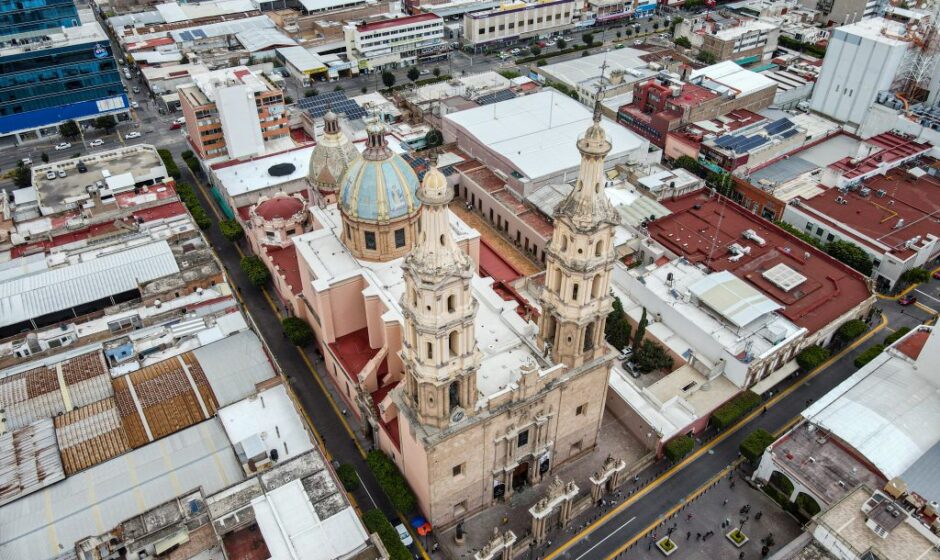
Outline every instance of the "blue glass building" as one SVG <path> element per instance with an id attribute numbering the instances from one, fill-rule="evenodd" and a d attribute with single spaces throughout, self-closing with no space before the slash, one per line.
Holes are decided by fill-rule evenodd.
<path id="1" fill-rule="evenodd" d="M 43 129 L 53 128 L 63 121 L 92 119 L 103 114 L 126 112 L 128 104 L 111 44 L 99 24 L 93 20 L 83 24 L 72 0 L 0 0 L 0 136 L 16 134 L 19 139 Z"/>

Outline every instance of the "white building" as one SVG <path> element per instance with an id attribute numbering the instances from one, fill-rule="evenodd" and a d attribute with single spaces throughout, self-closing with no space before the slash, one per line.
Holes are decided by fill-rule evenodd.
<path id="1" fill-rule="evenodd" d="M 361 70 L 371 71 L 402 67 L 444 59 L 448 56 L 449 47 L 444 40 L 444 20 L 435 14 L 421 14 L 356 25 L 351 24 L 344 26 L 344 36 L 347 58 Z"/>
<path id="2" fill-rule="evenodd" d="M 810 109 L 856 128 L 862 123 L 878 92 L 890 89 L 898 70 L 902 67 L 909 43 L 901 39 L 905 33 L 904 24 L 879 18 L 872 18 L 835 29 L 830 39 L 821 72 L 815 86 L 810 104 Z"/>
<path id="3" fill-rule="evenodd" d="M 507 3 L 491 10 L 464 15 L 463 30 L 465 40 L 477 47 L 515 42 L 520 39 L 553 34 L 571 28 L 578 9 L 575 0 L 556 0 L 554 1 L 533 2 L 520 1 Z"/>

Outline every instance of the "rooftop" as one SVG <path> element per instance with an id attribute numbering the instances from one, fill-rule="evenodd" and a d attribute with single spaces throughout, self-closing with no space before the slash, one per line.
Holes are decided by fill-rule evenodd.
<path id="1" fill-rule="evenodd" d="M 889 131 L 864 140 L 856 153 L 829 164 L 829 168 L 835 171 L 846 180 L 850 180 L 869 175 L 895 163 L 928 152 L 932 147 L 929 143 L 916 141 L 893 132 Z"/>
<path id="2" fill-rule="evenodd" d="M 285 461 L 314 449 L 314 446 L 288 393 L 285 385 L 280 384 L 234 403 L 219 410 L 218 415 L 231 442 L 238 450 L 238 445 L 252 438 L 260 438 L 264 453 L 274 449 L 278 449 L 278 462 Z"/>
<path id="3" fill-rule="evenodd" d="M 356 26 L 356 30 L 360 33 L 366 33 L 386 29 L 435 21 L 443 23 L 443 19 L 435 14 L 426 13 L 412 16 L 404 16 L 376 22 L 363 24 Z"/>
<path id="4" fill-rule="evenodd" d="M 871 296 L 867 280 L 854 270 L 812 246 L 792 236 L 776 226 L 722 197 L 713 197 L 702 191 L 662 202 L 673 213 L 648 224 L 649 235 L 672 253 L 686 258 L 694 263 L 701 263 L 715 271 L 727 270 L 747 282 L 784 307 L 780 313 L 794 323 L 813 332 L 825 327 Z M 794 288 L 784 289 L 765 274 L 780 263 L 807 279 Z"/>
<path id="5" fill-rule="evenodd" d="M 313 53 L 301 46 L 291 46 L 293 47 L 278 48 L 277 51 L 287 62 L 302 72 L 325 71 L 326 66 L 317 55 Z"/>
<path id="6" fill-rule="evenodd" d="M 937 217 L 940 212 L 940 179 L 927 174 L 915 178 L 910 172 L 899 169 L 885 176 L 877 176 L 867 181 L 862 185 L 866 190 L 857 189 L 843 193 L 837 189 L 825 189 L 814 196 L 799 199 L 801 207 L 823 222 L 834 225 L 854 239 L 880 252 L 889 252 L 901 258 L 908 258 L 921 241 L 928 242 L 931 236 L 940 237 L 940 224 Z"/>
<path id="7" fill-rule="evenodd" d="M 837 28 L 833 31 L 833 35 L 842 34 L 852 35 L 893 46 L 901 45 L 909 42 L 901 38 L 906 35 L 905 24 L 880 17 L 872 17 L 863 19 L 852 24 L 842 26 Z"/>
<path id="8" fill-rule="evenodd" d="M 244 85 L 249 87 L 255 94 L 272 89 L 267 82 L 255 74 L 245 66 L 228 67 L 206 73 L 197 74 L 192 76 L 193 86 L 180 88 L 180 92 L 193 98 L 193 104 L 198 106 L 216 102 L 217 90 L 236 85 Z"/>
<path id="9" fill-rule="evenodd" d="M 940 335 L 930 327 L 920 327 L 908 334 L 813 404 L 802 413 L 808 421 L 838 437 L 878 469 L 885 479 L 902 478 L 909 488 L 929 501 L 940 501 L 940 415 L 940 377 L 933 366 L 940 357 Z M 920 336 L 917 331 L 930 331 L 929 339 L 915 360 L 897 350 L 906 338 Z"/>
<path id="10" fill-rule="evenodd" d="M 539 68 L 539 72 L 546 74 L 569 84 L 584 85 L 592 83 L 600 77 L 602 61 L 607 63 L 607 69 L 604 74 L 609 78 L 614 73 L 623 73 L 623 79 L 629 82 L 655 75 L 654 71 L 650 69 L 647 61 L 642 58 L 648 52 L 630 48 L 623 48 L 601 53 L 546 65 Z"/>
<path id="11" fill-rule="evenodd" d="M 568 96 L 549 90 L 485 106 L 449 114 L 444 118 L 446 131 L 449 124 L 463 129 L 478 142 L 503 158 L 523 176 L 533 180 L 552 175 L 562 170 L 579 167 L 580 157 L 575 142 L 589 126 L 592 118 L 591 110 Z M 607 159 L 622 158 L 626 155 L 645 148 L 647 142 L 614 122 L 604 119 L 602 125 L 611 141 L 613 148 Z"/>
<path id="12" fill-rule="evenodd" d="M 743 68 L 733 61 L 725 61 L 693 71 L 689 76 L 689 82 L 699 85 L 720 93 L 727 93 L 737 97 L 748 95 L 767 88 L 776 88 L 776 82 L 762 75 Z"/>
<path id="13" fill-rule="evenodd" d="M 66 27 L 42 30 L 43 35 L 28 37 L 19 37 L 16 44 L 6 40 L 0 42 L 0 56 L 5 57 L 23 53 L 31 50 L 36 51 L 41 49 L 60 48 L 102 41 L 108 43 L 108 37 L 98 22 L 93 20 L 89 21 L 82 18 L 81 24 L 71 27 Z M 79 15 L 83 12 L 90 13 L 90 10 L 80 10 Z"/>
<path id="14" fill-rule="evenodd" d="M 235 162 L 231 165 L 217 168 L 213 170 L 216 179 L 221 186 L 231 197 L 235 197 L 256 191 L 270 188 L 287 183 L 303 179 L 308 175 L 310 158 L 315 146 L 307 146 L 253 159 L 245 162 Z M 292 166 L 291 172 L 285 175 L 280 174 L 283 163 Z M 273 174 L 269 171 L 278 165 L 278 174 Z"/>
<path id="15" fill-rule="evenodd" d="M 257 9 L 250 0 L 215 0 L 210 2 L 180 4 L 175 2 L 170 2 L 156 5 L 155 9 L 163 16 L 163 20 L 168 23 L 179 22 L 253 11 Z"/>

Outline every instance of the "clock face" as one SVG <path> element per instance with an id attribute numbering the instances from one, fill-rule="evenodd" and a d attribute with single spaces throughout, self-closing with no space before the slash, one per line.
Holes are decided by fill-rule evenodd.
<path id="1" fill-rule="evenodd" d="M 465 414 L 463 410 L 461 409 L 456 409 L 452 415 L 452 420 L 451 418 L 452 423 L 456 423 L 461 421 L 464 418 Z"/>

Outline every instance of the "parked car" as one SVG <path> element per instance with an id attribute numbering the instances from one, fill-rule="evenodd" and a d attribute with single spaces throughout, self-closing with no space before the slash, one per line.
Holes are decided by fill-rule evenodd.
<path id="1" fill-rule="evenodd" d="M 932 277 L 935 279 L 940 279 L 940 270 L 937 270 L 939 271 L 933 273 Z"/>
<path id="2" fill-rule="evenodd" d="M 54 171 L 50 170 L 46 172 L 46 179 L 49 180 L 53 180 L 56 178 L 56 174 Z"/>
<path id="3" fill-rule="evenodd" d="M 424 76 L 432 74 L 431 73 L 431 71 L 426 69 L 424 69 L 420 71 L 420 75 Z"/>
<path id="4" fill-rule="evenodd" d="M 132 101 L 131 104 L 131 108 L 133 108 L 135 109 L 139 108 L 139 103 L 136 101 Z"/>
<path id="5" fill-rule="evenodd" d="M 643 40 L 639 39 L 638 39 L 634 41 L 634 45 L 637 46 L 639 46 L 643 44 Z"/>
<path id="6" fill-rule="evenodd" d="M 57 151 L 65 150 L 68 149 L 72 147 L 71 143 L 67 142 L 64 142 L 57 144 L 54 149 Z"/>
<path id="7" fill-rule="evenodd" d="M 94 139 L 96 140 L 92 140 L 89 144 L 90 147 L 96 147 L 100 146 L 104 144 L 104 140 L 102 139 Z"/>
<path id="8" fill-rule="evenodd" d="M 395 525 L 395 528 L 403 545 L 406 547 L 410 547 L 413 543 L 413 539 L 411 535 L 407 529 L 403 524 L 399 523 Z"/>
<path id="9" fill-rule="evenodd" d="M 25 158 L 22 158 L 21 161 L 24 166 L 31 166 L 32 164 L 32 162 L 31 158 L 27 158 L 29 157 Z"/>
<path id="10" fill-rule="evenodd" d="M 545 42 L 544 46 L 547 47 L 552 47 L 556 45 L 556 41 L 552 40 L 548 40 L 550 41 Z"/>
<path id="11" fill-rule="evenodd" d="M 77 165 L 77 169 L 79 173 L 86 173 L 88 170 L 86 165 L 81 161 L 79 161 Z"/>
<path id="12" fill-rule="evenodd" d="M 134 94 L 139 94 L 140 92 L 140 88 L 136 86 L 135 85 L 132 89 L 132 90 Z"/>
<path id="13" fill-rule="evenodd" d="M 182 125 L 181 124 L 177 122 L 172 122 L 169 128 L 171 130 L 173 130 L 180 129 Z"/>
<path id="14" fill-rule="evenodd" d="M 616 43 L 614 46 L 615 49 L 621 49 L 625 48 L 625 45 L 622 43 Z"/>
<path id="15" fill-rule="evenodd" d="M 132 131 L 125 134 L 125 139 L 132 139 L 139 138 L 141 137 L 141 133 L 137 131 Z"/>
<path id="16" fill-rule="evenodd" d="M 60 178 L 64 178 L 67 177 L 67 172 L 63 169 L 59 169 L 58 173 L 58 177 Z"/>
<path id="17" fill-rule="evenodd" d="M 904 295 L 898 299 L 898 304 L 902 306 L 908 306 L 913 304 L 917 302 L 917 297 L 910 295 Z"/>
<path id="18" fill-rule="evenodd" d="M 620 360 L 624 360 L 628 358 L 632 355 L 633 349 L 632 351 L 632 347 L 628 346 L 622 349 L 620 353 L 619 358 Z"/>
<path id="19" fill-rule="evenodd" d="M 177 118 L 174 122 L 182 126 L 183 125 L 185 125 L 185 117 L 179 117 L 181 118 Z"/>
<path id="20" fill-rule="evenodd" d="M 513 48 L 510 52 L 513 56 L 518 55 L 521 53 L 521 49 L 517 48 Z"/>

